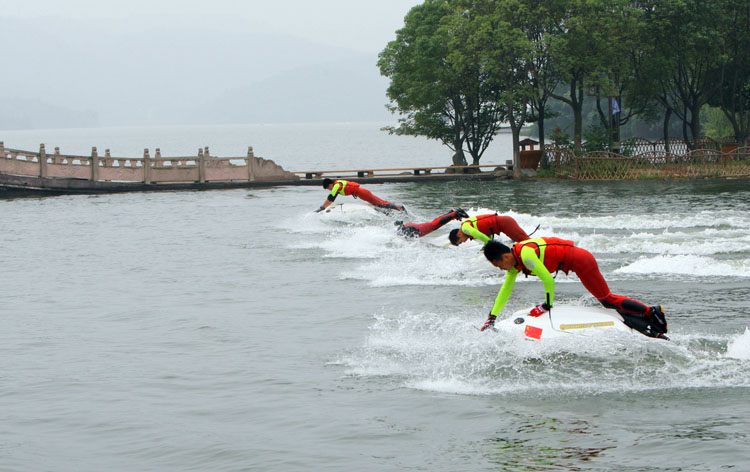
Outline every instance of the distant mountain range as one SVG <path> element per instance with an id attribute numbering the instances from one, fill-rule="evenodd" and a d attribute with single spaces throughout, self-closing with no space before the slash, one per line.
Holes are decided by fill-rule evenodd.
<path id="1" fill-rule="evenodd" d="M 387 80 L 379 76 L 376 67 L 369 58 L 354 57 L 345 62 L 324 63 L 305 66 L 283 72 L 263 80 L 251 82 L 244 86 L 227 90 L 214 100 L 208 102 L 199 110 L 195 110 L 190 115 L 200 122 L 220 123 L 251 123 L 358 121 L 385 121 L 393 116 L 385 109 Z"/>
<path id="2" fill-rule="evenodd" d="M 169 124 L 205 124 L 388 120 L 393 116 L 385 109 L 388 80 L 379 75 L 376 56 L 318 44 L 296 38 L 239 31 L 210 31 L 145 27 L 125 29 L 90 22 L 62 23 L 49 19 L 19 21 L 0 17 L 0 43 L 5 44 L 0 76 L 0 129 Z"/>
<path id="3" fill-rule="evenodd" d="M 77 110 L 50 104 L 34 99 L 0 98 L 0 130 L 42 129 L 49 128 L 73 128 L 96 127 L 100 124 L 96 112 L 89 110 Z"/>

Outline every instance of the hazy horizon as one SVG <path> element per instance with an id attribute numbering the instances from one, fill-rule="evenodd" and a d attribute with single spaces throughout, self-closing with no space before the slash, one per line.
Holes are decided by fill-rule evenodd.
<path id="1" fill-rule="evenodd" d="M 403 16 L 419 1 L 367 1 L 354 5 L 338 0 L 326 0 L 313 5 L 301 1 L 285 0 L 270 5 L 219 0 L 210 6 L 197 2 L 160 1 L 153 3 L 141 1 L 99 3 L 87 0 L 76 0 L 60 4 L 47 0 L 28 2 L 0 0 L 0 41 L 4 44 L 0 96 L 0 129 L 22 129 L 74 127 L 313 122 L 330 121 L 381 121 L 395 119 L 386 109 L 388 80 L 381 76 L 376 65 L 377 55 L 403 24 Z"/>

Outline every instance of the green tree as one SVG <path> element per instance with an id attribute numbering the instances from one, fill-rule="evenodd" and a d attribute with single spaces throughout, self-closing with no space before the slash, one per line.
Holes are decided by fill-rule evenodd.
<path id="1" fill-rule="evenodd" d="M 645 113 L 648 109 L 638 101 L 630 101 L 628 96 L 635 85 L 635 70 L 632 60 L 642 49 L 643 45 L 639 32 L 643 27 L 643 12 L 632 7 L 630 0 L 610 0 L 605 5 L 606 9 L 597 20 L 599 27 L 606 32 L 606 40 L 601 46 L 599 71 L 592 74 L 589 81 L 596 98 L 596 108 L 601 126 L 604 130 L 608 149 L 619 153 L 620 128 L 625 125 L 636 115 Z M 620 111 L 615 110 L 615 106 L 619 107 Z"/>
<path id="2" fill-rule="evenodd" d="M 724 112 L 719 108 L 708 106 L 706 106 L 701 112 L 702 127 L 705 131 L 706 136 L 716 140 L 730 136 L 734 134 L 733 124 L 729 120 Z"/>
<path id="3" fill-rule="evenodd" d="M 378 64 L 382 74 L 390 79 L 387 95 L 394 105 L 390 107 L 392 112 L 401 114 L 398 127 L 389 129 L 391 133 L 423 136 L 440 141 L 454 151 L 454 164 L 465 164 L 464 150 L 468 151 L 476 165 L 495 134 L 498 120 L 496 92 L 486 84 L 486 76 L 476 54 L 466 46 L 465 39 L 469 33 L 464 22 L 455 20 L 465 13 L 471 17 L 473 13 L 457 9 L 458 0 L 426 0 L 423 4 L 413 7 L 406 16 L 404 27 L 397 31 L 395 40 L 390 42 L 380 55 Z"/>
<path id="4" fill-rule="evenodd" d="M 716 106 L 720 107 L 732 127 L 734 136 L 739 143 L 750 146 L 750 3 L 745 0 L 722 0 L 718 2 L 720 7 L 717 13 L 720 17 L 720 23 L 724 45 L 725 61 L 721 64 L 720 77 L 720 88 L 711 103 Z"/>
<path id="5" fill-rule="evenodd" d="M 489 0 L 476 0 L 470 3 L 476 8 L 480 6 L 483 13 L 472 25 L 473 33 L 467 42 L 473 50 L 480 51 L 488 82 L 496 94 L 497 104 L 501 113 L 501 119 L 510 125 L 513 138 L 513 151 L 514 173 L 520 177 L 520 132 L 526 122 L 531 101 L 537 97 L 533 74 L 535 53 L 534 45 L 522 28 L 528 25 L 531 11 L 522 0 L 505 0 L 500 2 Z"/>
<path id="6" fill-rule="evenodd" d="M 643 21 L 635 24 L 634 35 L 640 39 L 638 47 L 632 50 L 629 61 L 633 72 L 632 85 L 626 92 L 626 100 L 639 109 L 639 115 L 647 121 L 656 121 L 661 114 L 662 120 L 662 138 L 665 143 L 666 149 L 669 153 L 670 126 L 673 110 L 663 86 L 671 73 L 672 62 L 670 56 L 671 52 L 660 45 L 659 40 L 669 28 L 669 23 L 662 19 L 663 14 L 659 7 L 661 0 L 646 0 L 639 3 L 637 9 L 643 14 Z"/>
<path id="7" fill-rule="evenodd" d="M 405 17 L 404 27 L 396 32 L 396 39 L 390 42 L 380 54 L 378 64 L 381 74 L 391 79 L 386 95 L 395 105 L 388 106 L 392 112 L 402 114 L 397 128 L 388 128 L 391 133 L 403 135 L 423 136 L 441 141 L 457 153 L 461 153 L 465 137 L 462 132 L 461 102 L 456 100 L 454 75 L 446 63 L 448 51 L 446 32 L 440 29 L 441 19 L 452 13 L 446 2 L 428 1 L 421 5 L 412 8 Z"/>
<path id="8" fill-rule="evenodd" d="M 488 17 L 495 2 L 484 0 L 472 1 L 460 0 L 455 3 L 455 14 L 445 19 L 444 26 L 450 31 L 448 63 L 464 78 L 462 96 L 466 111 L 463 122 L 466 137 L 465 146 L 473 158 L 473 164 L 478 165 L 481 157 L 493 139 L 499 127 L 503 109 L 499 104 L 499 90 L 492 81 L 487 68 L 485 53 L 487 47 L 477 35 L 477 31 Z"/>
<path id="9" fill-rule="evenodd" d="M 565 95 L 554 91 L 551 96 L 569 105 L 573 115 L 574 127 L 574 148 L 581 149 L 583 126 L 583 108 L 587 85 L 593 77 L 598 77 L 605 53 L 604 46 L 608 44 L 609 24 L 611 24 L 607 0 L 568 0 L 564 3 L 565 17 L 555 29 L 550 39 L 550 46 L 555 72 L 562 82 L 567 84 Z"/>
<path id="10" fill-rule="evenodd" d="M 704 105 L 713 99 L 719 91 L 721 65 L 724 59 L 722 53 L 723 43 L 717 14 L 714 3 L 703 0 L 664 0 L 656 2 L 655 11 L 656 33 L 654 39 L 664 55 L 662 61 L 666 74 L 662 77 L 661 94 L 665 101 L 665 105 L 683 122 L 683 138 L 689 142 L 694 142 L 701 134 L 700 112 Z"/>
<path id="11" fill-rule="evenodd" d="M 527 122 L 536 123 L 539 141 L 543 147 L 546 140 L 546 118 L 553 118 L 558 115 L 550 111 L 548 103 L 553 91 L 559 86 L 560 78 L 555 75 L 550 48 L 550 42 L 553 34 L 564 19 L 565 11 L 565 1 L 555 0 L 523 0 L 524 8 L 519 8 L 519 20 L 518 25 L 531 43 L 532 57 L 529 63 L 531 78 L 531 83 L 535 91 L 529 103 L 530 107 Z"/>

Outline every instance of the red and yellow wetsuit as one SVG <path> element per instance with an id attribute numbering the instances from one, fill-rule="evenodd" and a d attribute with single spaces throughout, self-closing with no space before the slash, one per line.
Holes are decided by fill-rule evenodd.
<path id="1" fill-rule="evenodd" d="M 605 280 L 600 272 L 595 258 L 589 251 L 575 246 L 573 241 L 552 237 L 544 237 L 531 239 L 517 243 L 511 249 L 517 263 L 513 269 L 508 270 L 503 284 L 496 298 L 491 314 L 496 316 L 506 304 L 513 289 L 516 277 L 520 271 L 528 275 L 535 275 L 542 280 L 547 298 L 546 302 L 551 306 L 554 300 L 554 279 L 551 274 L 560 270 L 567 274 L 571 270 L 578 276 L 585 288 L 607 308 L 615 308 L 619 313 L 646 315 L 650 313 L 650 308 L 638 301 L 619 295 L 612 294 Z"/>
<path id="2" fill-rule="evenodd" d="M 407 237 L 422 237 L 429 234 L 451 221 L 459 218 L 456 214 L 455 210 L 440 216 L 429 222 L 421 223 L 406 223 L 402 224 L 399 230 L 399 233 Z"/>
<path id="3" fill-rule="evenodd" d="M 506 235 L 514 241 L 518 242 L 528 240 L 529 236 L 518 224 L 512 217 L 493 214 L 484 214 L 464 220 L 460 228 L 463 233 L 473 239 L 477 239 L 481 241 L 485 244 L 490 241 L 492 235 L 502 233 Z"/>
<path id="4" fill-rule="evenodd" d="M 359 198 L 377 207 L 400 210 L 402 207 L 381 199 L 374 195 L 368 190 L 361 187 L 359 183 L 351 181 L 341 180 L 336 180 L 328 197 L 329 201 L 333 202 L 338 194 L 342 194 L 346 196 L 352 196 L 355 198 Z"/>

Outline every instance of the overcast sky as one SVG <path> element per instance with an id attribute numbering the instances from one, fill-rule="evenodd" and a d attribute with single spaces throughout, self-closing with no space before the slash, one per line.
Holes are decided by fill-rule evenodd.
<path id="1" fill-rule="evenodd" d="M 114 28 L 137 28 L 136 23 L 171 23 L 181 26 L 200 27 L 210 29 L 233 29 L 252 30 L 257 32 L 290 35 L 330 45 L 347 48 L 362 52 L 379 52 L 394 36 L 394 32 L 403 26 L 403 18 L 410 8 L 423 2 L 416 0 L 0 0 L 0 16 L 26 18 L 55 17 L 63 19 L 87 20 L 95 19 Z"/>
<path id="2" fill-rule="evenodd" d="M 0 129 L 137 124 L 229 123 L 309 121 L 375 121 L 392 117 L 385 107 L 387 82 L 376 66 L 378 55 L 401 27 L 408 11 L 423 0 L 0 0 L 0 51 L 4 68 L 15 72 L 0 75 Z"/>

